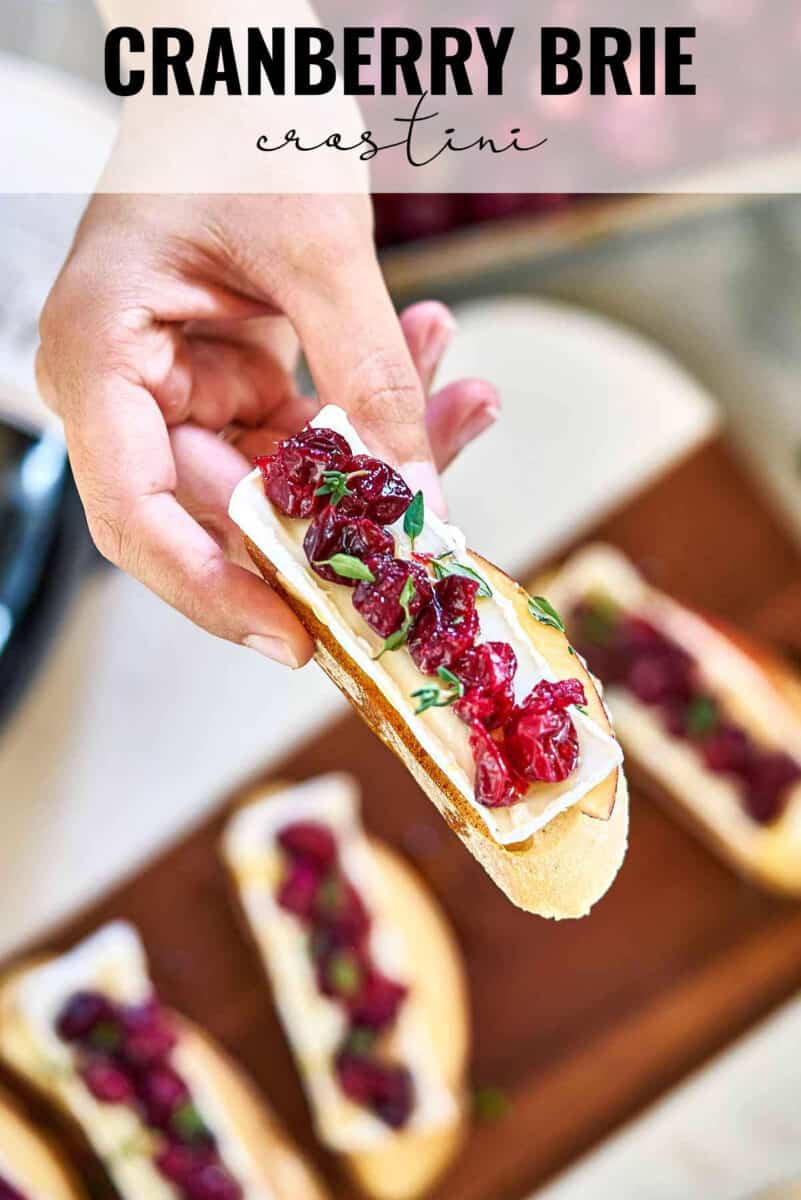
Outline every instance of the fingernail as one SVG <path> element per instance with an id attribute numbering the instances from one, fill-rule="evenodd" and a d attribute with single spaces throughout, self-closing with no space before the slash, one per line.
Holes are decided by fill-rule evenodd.
<path id="1" fill-rule="evenodd" d="M 299 667 L 300 663 L 288 643 L 279 638 L 261 635 L 250 635 L 244 639 L 244 645 L 265 657 L 282 665 L 295 669 Z"/>
<path id="2" fill-rule="evenodd" d="M 422 367 L 425 373 L 432 373 L 438 366 L 454 335 L 456 328 L 456 323 L 452 316 L 444 314 L 433 323 L 426 339 L 420 355 Z"/>
<path id="3" fill-rule="evenodd" d="M 497 401 L 491 401 L 480 404 L 470 412 L 458 430 L 457 437 L 458 449 L 461 450 L 492 426 L 498 417 L 500 407 Z"/>
<path id="4" fill-rule="evenodd" d="M 437 472 L 433 464 L 425 461 L 409 462 L 401 468 L 401 472 L 409 486 L 414 493 L 422 491 L 424 495 L 426 502 L 437 515 L 446 521 L 448 514 L 448 509 Z"/>

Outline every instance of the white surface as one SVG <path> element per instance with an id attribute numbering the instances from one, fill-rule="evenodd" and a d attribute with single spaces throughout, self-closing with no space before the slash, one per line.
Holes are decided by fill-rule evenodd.
<path id="1" fill-rule="evenodd" d="M 698 1200 L 748 1200 L 757 1190 L 801 1176 L 801 1112 L 798 1105 L 798 1048 L 801 1043 L 801 999 L 794 1002 L 623 1131 L 536 1195 L 536 1200 Z"/>
<path id="2" fill-rule="evenodd" d="M 0 847 L 0 953 L 8 950 L 114 882 L 203 813 L 238 779 L 273 759 L 345 706 L 315 667 L 294 675 L 255 655 L 204 636 L 131 580 L 110 571 L 89 583 L 45 671 L 0 740 Z M 564 535 L 708 434 L 715 421 L 714 409 L 692 381 L 656 350 L 616 327 L 561 306 L 516 302 L 469 309 L 449 359 L 448 373 L 478 365 L 501 386 L 506 408 L 498 428 L 467 452 L 447 477 L 453 515 L 475 544 L 512 569 L 524 566 Z"/>

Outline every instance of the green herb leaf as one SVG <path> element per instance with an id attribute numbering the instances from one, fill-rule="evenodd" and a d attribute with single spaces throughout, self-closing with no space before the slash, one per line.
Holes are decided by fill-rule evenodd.
<path id="1" fill-rule="evenodd" d="M 183 1141 L 194 1142 L 205 1139 L 208 1135 L 208 1129 L 198 1109 L 192 1101 L 186 1101 L 173 1111 L 170 1122 L 174 1131 Z"/>
<path id="2" fill-rule="evenodd" d="M 347 474 L 341 471 L 329 470 L 322 474 L 323 484 L 316 490 L 315 495 L 329 495 L 331 507 L 336 507 L 344 497 L 354 494 L 348 485 L 351 480 L 369 473 L 365 470 L 358 471 Z"/>
<path id="3" fill-rule="evenodd" d="M 440 679 L 449 685 L 449 691 L 445 691 L 433 686 L 422 688 L 411 694 L 413 698 L 419 701 L 418 708 L 414 711 L 419 715 L 431 708 L 441 708 L 448 707 L 464 696 L 464 686 L 460 679 L 446 668 L 442 667 L 437 672 Z"/>
<path id="4" fill-rule="evenodd" d="M 473 1111 L 475 1118 L 479 1121 L 484 1121 L 488 1122 L 497 1120 L 506 1115 L 510 1108 L 510 1102 L 507 1096 L 499 1087 L 484 1087 L 475 1089 L 473 1096 Z"/>
<path id="5" fill-rule="evenodd" d="M 336 554 L 331 559 L 315 562 L 316 566 L 329 566 L 340 576 L 347 579 L 370 582 L 375 582 L 375 577 L 367 565 L 357 558 L 346 554 Z"/>
<path id="6" fill-rule="evenodd" d="M 477 594 L 477 598 L 490 598 L 493 594 L 489 585 L 477 571 L 456 561 L 449 561 L 453 552 L 433 560 L 433 569 L 438 580 L 454 575 L 472 579 L 480 585 Z"/>
<path id="7" fill-rule="evenodd" d="M 377 1032 L 369 1028 L 355 1025 L 350 1031 L 345 1042 L 345 1051 L 357 1057 L 366 1057 L 371 1053 L 377 1040 Z"/>
<path id="8" fill-rule="evenodd" d="M 565 626 L 559 614 L 546 598 L 541 596 L 529 597 L 528 604 L 529 612 L 538 622 L 555 629 L 562 633 L 565 633 Z"/>
<path id="9" fill-rule="evenodd" d="M 418 490 L 405 512 L 403 525 L 404 531 L 410 540 L 413 551 L 415 542 L 422 532 L 425 524 L 425 504 L 423 492 Z"/>
<path id="10" fill-rule="evenodd" d="M 588 717 L 589 713 L 588 708 L 582 705 L 575 705 L 577 711 Z"/>
<path id="11" fill-rule="evenodd" d="M 687 729 L 691 737 L 703 737 L 714 731 L 719 721 L 719 711 L 716 702 L 710 697 L 702 695 L 697 695 L 690 700 L 687 710 Z"/>
<path id="12" fill-rule="evenodd" d="M 361 968 L 354 954 L 349 951 L 343 951 L 335 956 L 330 965 L 329 969 L 332 984 L 339 995 L 345 997 L 352 997 L 356 995 L 361 987 L 362 977 Z"/>
<path id="13" fill-rule="evenodd" d="M 405 615 L 402 625 L 396 632 L 386 639 L 383 648 L 373 661 L 378 661 L 386 652 L 396 650 L 405 644 L 414 619 L 410 611 L 410 607 L 416 591 L 414 576 L 410 573 L 399 596 L 399 602 Z"/>
<path id="14" fill-rule="evenodd" d="M 117 1049 L 121 1041 L 121 1032 L 117 1024 L 112 1021 L 101 1021 L 92 1028 L 88 1040 L 92 1048 L 101 1051 L 110 1052 Z"/>

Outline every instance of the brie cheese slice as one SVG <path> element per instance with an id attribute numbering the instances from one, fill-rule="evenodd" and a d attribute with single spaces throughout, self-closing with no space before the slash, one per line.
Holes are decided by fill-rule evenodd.
<path id="1" fill-rule="evenodd" d="M 321 821 L 335 833 L 342 868 L 359 893 L 372 917 L 369 947 L 373 962 L 388 976 L 411 987 L 410 994 L 402 1004 L 391 1034 L 391 1058 L 409 1069 L 414 1080 L 415 1104 L 407 1129 L 425 1131 L 453 1121 L 457 1114 L 457 1102 L 440 1072 L 433 1046 L 435 1031 L 428 1029 L 415 1005 L 411 970 L 413 949 L 404 942 L 392 920 L 390 904 L 359 821 L 357 785 L 346 775 L 328 775 L 297 785 L 242 808 L 230 822 L 224 840 L 224 853 L 239 887 L 240 897 L 273 987 L 276 1004 L 302 1072 L 321 1140 L 335 1150 L 348 1153 L 371 1149 L 396 1135 L 367 1109 L 350 1101 L 340 1087 L 333 1069 L 334 1058 L 347 1031 L 347 1017 L 340 1004 L 320 992 L 304 926 L 295 916 L 280 908 L 275 898 L 284 856 L 275 839 L 282 828 L 298 821 Z"/>
<path id="2" fill-rule="evenodd" d="M 374 661 L 383 644 L 353 607 L 351 589 L 319 578 L 309 567 L 301 544 L 310 522 L 283 517 L 266 499 L 260 472 L 256 469 L 237 486 L 230 503 L 230 517 L 278 570 L 288 588 L 304 601 L 407 723 L 420 745 L 446 774 L 478 814 L 491 836 L 502 846 L 522 842 L 589 793 L 623 762 L 619 743 L 589 717 L 575 710 L 572 715 L 579 736 L 580 758 L 578 769 L 564 782 L 556 784 L 533 784 L 519 802 L 508 808 L 489 809 L 476 801 L 473 785 L 475 770 L 467 726 L 448 708 L 430 709 L 418 717 L 412 693 L 433 681 L 418 670 L 405 646 Z M 557 678 L 526 636 L 513 606 L 495 591 L 491 597 L 477 601 L 480 625 L 479 642 L 498 640 L 511 644 L 519 660 L 514 689 L 517 701 L 524 699 L 541 680 Z M 470 556 L 462 533 L 426 509 L 424 530 L 414 545 L 418 552 L 440 556 L 447 553 L 481 575 L 481 565 Z M 344 436 L 355 454 L 370 453 L 340 408 L 327 405 L 311 423 L 315 427 L 332 429 Z M 411 546 L 401 520 L 391 527 L 398 558 L 411 558 Z"/>

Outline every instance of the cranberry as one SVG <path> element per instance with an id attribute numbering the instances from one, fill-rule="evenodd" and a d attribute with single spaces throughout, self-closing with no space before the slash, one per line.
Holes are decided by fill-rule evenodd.
<path id="1" fill-rule="evenodd" d="M 66 1042 L 78 1042 L 87 1038 L 95 1028 L 103 1024 L 112 1024 L 115 1020 L 116 1015 L 114 1006 L 110 1000 L 96 992 L 82 991 L 74 994 L 67 1002 L 61 1011 L 56 1021 L 56 1028 L 60 1037 Z"/>
<path id="2" fill-rule="evenodd" d="M 176 1045 L 177 1038 L 163 1009 L 154 997 L 142 1004 L 125 1008 L 121 1015 L 123 1038 L 121 1053 L 124 1060 L 138 1067 L 148 1066 L 165 1060 Z"/>
<path id="3" fill-rule="evenodd" d="M 768 824 L 777 818 L 784 809 L 789 788 L 801 779 L 801 765 L 789 755 L 780 752 L 762 754 L 755 757 L 747 776 L 747 786 L 745 794 L 746 809 L 754 820 L 762 824 Z"/>
<path id="4" fill-rule="evenodd" d="M 465 686 L 465 694 L 454 706 L 457 715 L 469 725 L 479 720 L 487 729 L 494 729 L 503 724 L 514 708 L 514 695 L 513 682 L 517 667 L 517 660 L 513 648 L 504 642 L 488 642 L 469 649 L 453 664 L 453 672 Z"/>
<path id="5" fill-rule="evenodd" d="M 319 885 L 315 899 L 314 914 L 319 922 L 334 931 L 343 944 L 351 945 L 357 942 L 367 933 L 370 923 L 369 915 L 357 891 L 341 872 L 334 870 Z"/>
<path id="6" fill-rule="evenodd" d="M 356 1103 L 368 1107 L 391 1128 L 401 1128 L 408 1120 L 414 1104 L 413 1085 L 411 1075 L 405 1067 L 381 1063 L 372 1059 L 344 1052 L 337 1056 L 335 1067 L 338 1081 L 345 1095 Z"/>
<path id="7" fill-rule="evenodd" d="M 753 748 L 746 734 L 739 727 L 729 724 L 721 724 L 716 730 L 701 746 L 701 753 L 708 768 L 716 773 L 742 775 L 746 773 L 753 759 Z"/>
<path id="8" fill-rule="evenodd" d="M 142 1076 L 139 1082 L 138 1092 L 148 1123 L 160 1128 L 168 1124 L 174 1111 L 187 1102 L 189 1095 L 188 1089 L 185 1083 L 173 1068 L 166 1064 L 159 1064 L 148 1069 Z"/>
<path id="9" fill-rule="evenodd" d="M 22 1193 L 18 1190 L 6 1180 L 0 1177 L 0 1200 L 26 1200 Z"/>
<path id="10" fill-rule="evenodd" d="M 342 436 L 331 430 L 309 428 L 278 444 L 275 455 L 256 458 L 255 463 L 261 470 L 267 497 L 285 515 L 297 518 L 309 518 L 326 505 L 325 497 L 317 494 L 322 482 L 323 473 L 327 470 L 339 470 L 350 453 L 350 448 Z"/>
<path id="11" fill-rule="evenodd" d="M 349 1006 L 352 1021 L 358 1025 L 371 1030 L 385 1029 L 395 1021 L 398 1011 L 408 992 L 406 987 L 389 978 L 374 968 L 369 971 L 356 998 Z"/>
<path id="12" fill-rule="evenodd" d="M 396 522 L 405 512 L 412 500 L 412 492 L 399 474 L 384 462 L 365 455 L 358 455 L 348 459 L 342 469 L 346 474 L 357 476 L 349 480 L 348 485 L 351 494 L 344 497 L 337 506 L 340 511 L 350 516 L 367 516 L 380 525 L 390 525 Z"/>
<path id="13" fill-rule="evenodd" d="M 315 867 L 326 868 L 332 865 L 336 858 L 337 852 L 336 841 L 330 827 L 318 822 L 309 821 L 307 822 L 297 822 L 282 829 L 278 835 L 278 843 L 292 858 L 302 860 Z"/>
<path id="14" fill-rule="evenodd" d="M 414 617 L 433 598 L 433 589 L 426 571 L 417 564 L 399 560 L 386 556 L 372 556 L 365 561 L 374 576 L 374 583 L 359 581 L 352 597 L 354 606 L 371 628 L 381 637 L 388 638 L 402 627 L 405 615 L 400 603 L 400 597 L 410 576 L 414 579 L 414 593 L 409 603 L 409 614 Z"/>
<path id="15" fill-rule="evenodd" d="M 318 565 L 341 553 L 362 560 L 374 555 L 392 555 L 394 550 L 394 539 L 390 533 L 366 517 L 350 518 L 329 504 L 310 524 L 304 539 L 304 550 L 312 567 L 319 576 L 329 581 L 354 588 L 357 582 L 337 574 L 330 565 Z"/>
<path id="16" fill-rule="evenodd" d="M 212 1162 L 201 1167 L 187 1177 L 183 1186 L 187 1200 L 242 1200 L 244 1190 L 221 1164 Z"/>
<path id="17" fill-rule="evenodd" d="M 520 775 L 532 782 L 559 782 L 565 780 L 577 767 L 579 756 L 579 743 L 575 725 L 566 710 L 570 705 L 587 703 L 584 690 L 579 680 L 567 680 L 554 683 L 543 681 L 536 686 L 525 701 L 516 708 L 505 727 L 505 747 L 509 760 Z"/>
<path id="18" fill-rule="evenodd" d="M 476 801 L 489 808 L 508 807 L 517 802 L 526 785 L 516 774 L 506 757 L 501 746 L 496 743 L 490 734 L 480 722 L 476 722 L 471 728 L 470 743 L 476 767 L 474 790 Z"/>
<path id="19" fill-rule="evenodd" d="M 280 907 L 302 919 L 308 920 L 312 915 L 320 882 L 319 876 L 314 866 L 307 862 L 300 861 L 293 864 L 280 885 L 277 894 L 277 901 Z"/>
<path id="20" fill-rule="evenodd" d="M 658 704 L 677 699 L 686 700 L 690 696 L 693 685 L 691 660 L 677 646 L 667 650 L 662 649 L 644 653 L 635 658 L 629 667 L 626 680 L 627 686 L 635 696 L 645 704 Z"/>
<path id="21" fill-rule="evenodd" d="M 93 1097 L 102 1103 L 111 1104 L 119 1104 L 127 1102 L 133 1095 L 133 1086 L 127 1075 L 118 1067 L 106 1060 L 91 1060 L 81 1068 L 80 1076 Z"/>
<path id="22" fill-rule="evenodd" d="M 434 587 L 433 601 L 421 610 L 410 632 L 408 644 L 413 660 L 424 674 L 435 674 L 441 666 L 448 668 L 473 644 L 479 629 L 478 613 L 475 606 L 479 583 L 461 576 L 452 575 L 438 582 Z"/>
<path id="23" fill-rule="evenodd" d="M 191 1147 L 177 1142 L 169 1142 L 165 1148 L 158 1154 L 155 1161 L 157 1168 L 163 1176 L 180 1187 L 184 1185 L 190 1176 L 213 1159 L 213 1152 L 206 1148 Z"/>

